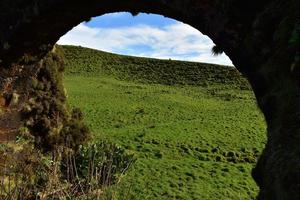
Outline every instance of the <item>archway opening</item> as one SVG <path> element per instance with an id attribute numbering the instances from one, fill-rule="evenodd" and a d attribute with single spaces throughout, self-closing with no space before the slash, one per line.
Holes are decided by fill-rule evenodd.
<path id="1" fill-rule="evenodd" d="M 213 48 L 215 45 L 211 39 L 200 32 L 196 29 L 188 25 L 173 19 L 154 14 L 139 13 L 136 17 L 130 13 L 122 12 L 107 14 L 97 17 L 92 18 L 90 21 L 82 23 L 75 27 L 61 38 L 57 43 L 63 45 L 72 45 L 85 47 L 104 51 L 124 55 L 129 55 L 141 57 L 178 60 L 209 63 L 222 65 L 233 66 L 232 62 L 224 52 L 221 52 L 220 55 L 214 55 Z"/>
<path id="2" fill-rule="evenodd" d="M 224 51 L 232 60 L 237 69 L 246 76 L 250 82 L 256 97 L 258 105 L 264 114 L 268 127 L 268 143 L 253 172 L 253 176 L 260 188 L 258 199 L 300 199 L 299 188 L 299 119 L 299 68 L 299 34 L 300 2 L 295 0 L 261 1 L 242 2 L 238 1 L 176 0 L 172 1 L 160 0 L 151 1 L 145 0 L 103 0 L 100 4 L 98 0 L 82 1 L 59 0 L 31 1 L 20 0 L 16 1 L 4 0 L 0 3 L 1 16 L 0 53 L 1 59 L 0 79 L 1 137 L 13 128 L 13 132 L 19 131 L 20 125 L 32 126 L 39 123 L 35 128 L 39 141 L 49 142 L 48 138 L 50 133 L 60 133 L 61 128 L 68 126 L 68 114 L 63 111 L 65 100 L 60 73 L 62 68 L 59 58 L 53 49 L 54 45 L 62 35 L 81 22 L 87 20 L 91 17 L 113 12 L 128 11 L 134 14 L 140 12 L 161 14 L 187 23 L 211 38 L 218 45 L 217 52 Z M 3 121 L 9 121 L 17 115 L 17 123 L 10 127 L 3 125 Z M 33 107 L 43 117 L 31 113 Z M 48 126 L 53 123 L 55 127 Z"/>
<path id="3" fill-rule="evenodd" d="M 245 199 L 254 198 L 257 194 L 257 189 L 251 177 L 250 172 L 262 150 L 265 140 L 265 125 L 261 114 L 256 107 L 255 98 L 249 86 L 245 86 L 245 82 L 233 78 L 232 68 L 187 62 L 174 62 L 171 54 L 161 57 L 169 60 L 157 60 L 115 55 L 79 47 L 64 47 L 68 60 L 67 64 L 65 82 L 71 104 L 81 107 L 86 117 L 86 121 L 98 138 L 104 137 L 114 141 L 128 150 L 136 152 L 139 158 L 137 163 L 117 192 L 124 192 L 129 186 L 128 199 L 135 199 L 154 198 L 165 199 L 175 198 L 180 199 L 219 199 L 225 196 L 231 199 Z M 61 40 L 61 44 L 72 44 L 66 42 L 72 40 L 73 44 L 99 49 L 112 37 L 96 39 L 103 30 L 81 24 L 70 33 Z M 74 42 L 74 36 L 81 36 L 84 30 L 87 35 L 92 33 L 93 41 L 86 38 L 81 42 Z M 152 48 L 156 50 L 166 44 L 159 40 L 164 35 L 159 33 L 159 37 L 151 36 L 152 28 L 148 36 L 156 43 L 158 39 L 160 46 Z M 178 32 L 183 29 L 176 29 L 165 35 L 172 36 L 171 41 L 182 40 L 185 36 L 177 38 Z M 132 53 L 138 45 L 130 41 L 132 45 L 127 52 L 118 49 L 114 53 L 125 54 Z M 131 38 L 130 31 L 136 31 L 134 38 L 138 40 L 146 35 L 139 35 L 140 30 L 144 31 L 147 27 L 143 26 L 141 30 L 129 29 L 128 34 Z M 211 55 L 212 42 L 210 42 L 201 53 Z M 144 38 L 142 49 L 152 40 Z M 186 45 L 196 42 L 190 38 L 192 42 L 181 46 L 176 46 L 179 50 Z M 123 34 L 127 31 L 123 26 L 119 32 Z M 108 45 L 107 49 L 101 49 L 111 51 L 113 46 Z M 210 62 L 209 57 L 207 61 L 198 55 L 203 62 Z M 179 59 L 187 55 L 183 53 Z M 175 73 L 172 67 L 178 69 Z M 195 52 L 188 52 L 191 56 Z M 158 73 L 148 71 L 152 69 Z M 112 17 L 125 17 L 121 15 Z M 229 76 L 223 77 L 227 72 Z"/>

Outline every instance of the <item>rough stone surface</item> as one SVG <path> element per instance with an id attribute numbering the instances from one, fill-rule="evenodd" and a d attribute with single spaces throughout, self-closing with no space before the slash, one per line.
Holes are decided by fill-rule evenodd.
<path id="1" fill-rule="evenodd" d="M 41 60 L 50 51 L 57 40 L 74 26 L 92 17 L 111 12 L 121 11 L 154 13 L 170 17 L 189 24 L 208 36 L 230 57 L 237 69 L 247 77 L 255 93 L 258 104 L 265 116 L 268 127 L 268 143 L 256 167 L 253 171 L 253 176 L 260 187 L 259 200 L 300 200 L 300 73 L 300 0 L 254 0 L 250 1 L 232 0 L 104 0 L 75 1 L 67 0 L 1 0 L 0 5 L 0 66 L 0 101 L 1 109 L 16 108 L 21 102 L 30 102 L 31 97 L 22 93 L 21 88 L 27 86 L 28 79 L 19 77 L 36 77 L 35 71 L 29 70 L 32 66 L 38 66 L 42 69 Z M 12 104 L 8 103 L 12 100 L 13 87 L 18 96 Z M 49 115 L 51 123 L 56 115 Z M 48 124 L 45 122 L 41 129 Z M 7 91 L 11 91 L 7 97 Z"/>

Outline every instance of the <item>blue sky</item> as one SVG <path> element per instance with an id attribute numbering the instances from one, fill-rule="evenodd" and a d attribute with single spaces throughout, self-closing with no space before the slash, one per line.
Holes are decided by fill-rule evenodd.
<path id="1" fill-rule="evenodd" d="M 88 22 L 84 22 L 75 27 L 65 35 L 58 40 L 58 44 L 78 45 L 95 49 L 121 54 L 156 58 L 193 61 L 228 65 L 232 65 L 230 59 L 224 54 L 217 56 L 212 56 L 211 49 L 214 44 L 208 37 L 203 35 L 199 31 L 188 25 L 178 21 L 158 15 L 142 13 L 134 17 L 129 13 L 122 12 L 120 13 L 116 13 L 108 14 L 93 18 Z"/>

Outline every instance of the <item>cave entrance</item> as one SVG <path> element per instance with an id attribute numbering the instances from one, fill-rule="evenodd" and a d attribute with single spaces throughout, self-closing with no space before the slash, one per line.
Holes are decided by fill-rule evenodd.
<path id="1" fill-rule="evenodd" d="M 211 40 L 187 25 L 158 15 L 140 14 L 134 17 L 127 13 L 116 13 L 92 19 L 87 23 L 81 24 L 69 32 L 58 41 L 59 45 L 78 45 L 76 46 L 62 46 L 66 57 L 65 84 L 70 105 L 81 108 L 96 140 L 108 139 L 133 152 L 138 156 L 138 160 L 115 192 L 119 195 L 128 189 L 125 199 L 170 199 L 174 198 L 189 199 L 219 199 L 225 196 L 229 199 L 252 199 L 257 195 L 258 189 L 251 177 L 251 171 L 265 144 L 265 126 L 263 118 L 255 103 L 255 97 L 247 82 L 233 79 L 236 71 L 230 66 L 174 61 L 180 59 L 226 64 L 232 64 L 226 56 L 217 57 L 213 56 L 211 50 L 214 45 Z M 95 50 L 94 49 L 104 50 L 121 54 L 128 54 L 145 57 L 155 55 L 166 60 L 160 60 L 118 55 Z M 198 47 L 194 47 L 194 43 L 204 43 Z"/>
<path id="2" fill-rule="evenodd" d="M 58 101 L 47 101 L 59 109 L 64 100 L 59 76 L 52 77 L 49 69 L 61 71 L 61 63 L 53 62 L 52 68 L 47 68 L 47 63 L 60 59 L 53 54 L 51 59 L 45 57 L 48 53 L 52 53 L 53 47 L 62 35 L 83 21 L 88 21 L 91 17 L 121 11 L 126 11 L 136 14 L 140 12 L 158 14 L 172 18 L 188 24 L 210 37 L 215 44 L 230 57 L 234 65 L 249 81 L 254 92 L 259 107 L 263 112 L 268 128 L 268 142 L 252 174 L 256 182 L 261 188 L 257 199 L 270 200 L 278 199 L 291 200 L 300 200 L 300 180 L 299 175 L 300 161 L 299 134 L 300 114 L 299 60 L 300 32 L 299 24 L 300 14 L 300 4 L 299 0 L 253 1 L 242 1 L 174 0 L 103 0 L 100 4 L 98 0 L 82 1 L 59 0 L 31 1 L 19 0 L 15 1 L 3 0 L 0 4 L 1 17 L 0 52 L 1 61 L 0 80 L 1 97 L 0 102 L 1 108 L 13 106 L 16 108 L 23 103 L 23 108 L 17 109 L 17 115 L 24 111 L 26 103 L 36 103 L 30 99 L 53 98 Z M 42 111 L 47 108 L 43 118 L 29 121 L 32 125 L 37 121 L 43 122 L 45 126 L 35 128 L 43 131 L 59 115 L 47 113 L 53 106 L 39 104 Z M 32 86 L 31 79 L 36 79 L 37 72 L 41 72 L 41 88 L 51 89 L 51 93 L 47 92 L 36 94 Z M 1 116 L 8 116 L 5 109 Z M 64 126 L 64 121 L 56 121 Z M 48 142 L 43 135 L 44 141 Z"/>

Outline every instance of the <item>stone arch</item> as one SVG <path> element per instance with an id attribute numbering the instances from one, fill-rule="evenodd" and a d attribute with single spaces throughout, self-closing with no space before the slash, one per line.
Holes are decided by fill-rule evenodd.
<path id="1" fill-rule="evenodd" d="M 43 67 L 40 61 L 52 48 L 58 39 L 74 26 L 92 17 L 107 13 L 122 11 L 128 11 L 134 14 L 140 12 L 159 14 L 187 23 L 211 38 L 231 59 L 236 68 L 247 77 L 255 93 L 258 104 L 265 116 L 268 127 L 268 143 L 253 173 L 254 178 L 260 187 L 260 193 L 258 199 L 274 200 L 279 199 L 300 199 L 300 149 L 299 145 L 300 135 L 300 77 L 299 55 L 300 47 L 300 2 L 296 0 L 269 0 L 263 1 L 255 0 L 251 1 L 228 0 L 224 1 L 216 0 L 116 0 L 104 0 L 100 2 L 96 0 L 84 1 L 58 0 L 45 0 L 41 1 L 35 0 L 1 0 L 0 5 L 1 20 L 0 27 L 0 43 L 1 75 L 0 85 L 3 90 L 5 77 L 12 76 L 13 72 L 23 77 L 17 84 L 25 86 L 25 79 L 32 74 L 21 71 L 29 65 L 36 65 Z"/>
<path id="2" fill-rule="evenodd" d="M 47 46 L 51 48 L 58 38 L 68 31 L 73 27 L 83 21 L 87 21 L 92 17 L 108 13 L 123 11 L 127 11 L 134 14 L 140 12 L 158 14 L 169 17 L 188 24 L 192 26 L 211 38 L 216 44 L 221 46 L 229 54 L 234 54 L 233 44 L 237 48 L 239 37 L 241 33 L 239 31 L 241 24 L 237 24 L 237 26 L 233 26 L 231 21 L 240 14 L 246 12 L 241 10 L 229 17 L 225 13 L 233 7 L 230 3 L 218 2 L 218 1 L 211 3 L 204 1 L 193 1 L 185 2 L 177 1 L 171 2 L 160 0 L 153 1 L 141 0 L 128 0 L 124 1 L 120 0 L 111 1 L 105 0 L 100 3 L 95 0 L 87 3 L 81 1 L 77 2 L 63 1 L 49 1 L 49 3 L 42 3 L 37 1 L 27 2 L 23 8 L 13 10 L 14 6 L 23 6 L 21 0 L 16 3 L 12 3 L 8 1 L 3 2 L 11 13 L 20 16 L 14 18 L 15 21 L 10 20 L 9 25 L 4 21 L 3 28 L 6 24 L 8 26 L 7 35 L 2 39 L 8 39 L 2 42 L 4 47 L 1 49 L 0 55 L 6 56 L 6 61 L 18 52 L 27 53 L 31 55 L 37 55 L 37 52 L 48 51 Z M 252 18 L 250 16 L 243 14 L 243 18 Z M 248 14 L 255 16 L 255 13 L 248 12 Z M 246 4 L 243 9 L 249 9 Z M 14 54 L 9 53 L 14 51 Z"/>

